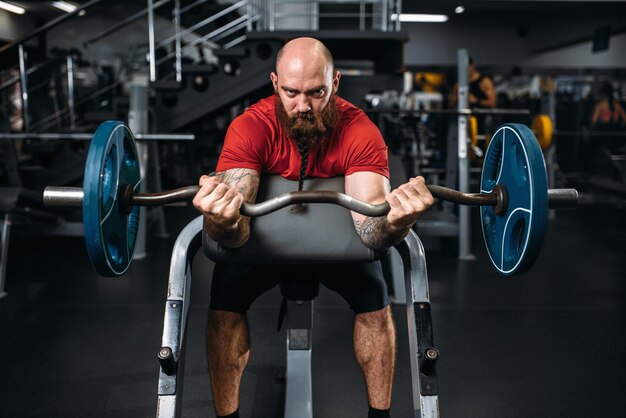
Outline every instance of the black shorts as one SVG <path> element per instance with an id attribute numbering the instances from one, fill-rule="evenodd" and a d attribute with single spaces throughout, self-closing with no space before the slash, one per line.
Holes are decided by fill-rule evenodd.
<path id="1" fill-rule="evenodd" d="M 305 300 L 315 296 L 318 282 L 336 292 L 344 298 L 355 314 L 377 311 L 390 304 L 389 294 L 380 261 L 366 263 L 340 264 L 322 264 L 294 265 L 290 264 L 272 265 L 248 265 L 225 263 L 216 263 L 213 274 L 211 292 L 210 308 L 245 314 L 256 299 L 263 293 L 280 284 L 281 290 L 288 288 L 292 299 Z M 310 297 L 310 291 L 312 287 L 314 294 Z M 298 291 L 304 292 L 297 296 Z"/>

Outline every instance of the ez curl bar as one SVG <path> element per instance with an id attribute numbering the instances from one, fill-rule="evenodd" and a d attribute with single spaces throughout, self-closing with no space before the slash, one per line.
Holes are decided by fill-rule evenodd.
<path id="1" fill-rule="evenodd" d="M 433 197 L 462 205 L 480 207 L 484 238 L 491 261 L 498 271 L 505 275 L 521 274 L 529 269 L 538 255 L 545 230 L 548 209 L 576 207 L 579 193 L 574 189 L 548 189 L 545 163 L 541 149 L 534 134 L 527 126 L 520 124 L 504 124 L 496 131 L 485 155 L 480 193 L 465 193 L 437 185 L 427 185 Z M 192 199 L 200 188 L 196 185 L 159 193 L 138 193 L 140 181 L 138 157 L 133 134 L 123 122 L 108 121 L 101 124 L 94 135 L 87 157 L 83 187 L 46 187 L 44 191 L 44 204 L 48 206 L 82 207 L 86 243 L 89 256 L 97 272 L 104 276 L 121 276 L 129 267 L 133 256 L 137 232 L 140 206 L 158 206 Z M 261 203 L 241 205 L 241 215 L 254 217 L 264 215 L 296 203 L 333 203 L 368 216 L 384 216 L 389 210 L 389 204 L 372 205 L 338 192 L 318 190 L 289 192 Z"/>

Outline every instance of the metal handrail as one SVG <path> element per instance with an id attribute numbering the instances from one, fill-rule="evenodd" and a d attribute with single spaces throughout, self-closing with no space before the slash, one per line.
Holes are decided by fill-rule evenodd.
<path id="1" fill-rule="evenodd" d="M 100 95 L 108 91 L 112 90 L 122 84 L 125 80 L 117 80 L 110 84 L 111 85 L 106 86 L 75 102 L 74 106 L 77 108 L 83 104 L 95 99 Z M 69 112 L 69 107 L 64 107 L 64 108 L 45 117 L 40 120 L 38 124 L 32 127 L 32 129 L 36 129 L 47 128 L 50 124 L 56 120 Z"/>
<path id="2" fill-rule="evenodd" d="M 148 13 L 148 7 L 128 17 L 119 23 L 115 24 L 91 37 L 87 40 L 83 42 L 83 45 L 87 46 L 94 43 L 99 41 L 104 38 L 112 34 L 147 15 Z M 156 8 L 173 0 L 162 0 L 155 3 L 152 7 Z M 198 2 L 205 2 L 209 0 L 201 0 Z"/>
<path id="3" fill-rule="evenodd" d="M 264 4 L 269 12 L 262 21 L 260 27 L 272 31 L 276 30 L 276 18 L 295 17 L 311 17 L 312 29 L 317 29 L 320 19 L 325 18 L 359 18 L 359 30 L 365 30 L 365 20 L 369 18 L 372 23 L 372 29 L 377 29 L 384 32 L 389 31 L 400 31 L 400 21 L 393 17 L 400 14 L 402 9 L 401 0 L 313 0 L 305 3 L 298 0 L 266 0 Z M 286 11 L 278 12 L 278 5 L 292 4 L 291 5 L 329 4 L 330 3 L 360 5 L 359 12 L 332 12 L 320 13 L 318 9 L 311 14 L 310 10 L 294 12 Z M 364 4 L 370 4 L 378 7 L 370 12 L 365 11 Z"/>
<path id="4" fill-rule="evenodd" d="M 184 47 L 181 51 L 186 51 L 190 49 L 203 42 L 205 42 L 227 31 L 235 28 L 239 29 L 244 27 L 247 23 L 248 19 L 248 15 L 246 14 L 205 35 L 193 41 Z M 156 63 L 157 65 L 161 64 L 174 56 L 176 52 L 172 52 L 157 60 Z M 252 20 L 256 20 L 254 16 Z"/>
<path id="5" fill-rule="evenodd" d="M 249 0 L 242 0 L 237 3 L 232 5 L 189 27 L 184 30 L 180 31 L 179 36 L 182 37 L 197 30 L 222 17 L 229 13 L 234 11 L 247 4 Z M 157 44 L 157 48 L 168 44 L 172 41 L 176 39 L 176 35 L 173 35 L 161 41 Z"/>
<path id="6" fill-rule="evenodd" d="M 66 58 L 64 57 L 57 56 L 52 58 L 38 64 L 26 70 L 26 75 L 28 76 L 37 71 L 55 63 L 61 60 Z M 20 76 L 17 76 L 8 80 L 0 85 L 0 92 L 10 87 L 20 81 Z"/>

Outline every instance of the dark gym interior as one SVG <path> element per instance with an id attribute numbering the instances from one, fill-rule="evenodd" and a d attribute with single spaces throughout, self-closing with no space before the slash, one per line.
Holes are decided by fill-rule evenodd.
<path id="1" fill-rule="evenodd" d="M 387 277 L 398 341 L 391 410 L 393 418 L 424 417 L 622 417 L 626 408 L 626 274 L 626 115 L 603 127 L 593 117 L 609 86 L 611 106 L 626 107 L 626 1 L 368 0 L 236 0 L 87 1 L 59 2 L 14 0 L 0 3 L 0 358 L 4 359 L 0 382 L 0 417 L 168 417 L 160 408 L 164 362 L 159 361 L 171 284 L 177 237 L 200 215 L 188 198 L 143 208 L 127 270 L 108 278 L 92 263 L 82 203 L 91 187 L 106 181 L 85 161 L 102 123 L 113 120 L 128 126 L 136 140 L 142 193 L 158 193 L 197 184 L 200 175 L 214 171 L 230 121 L 259 99 L 274 93 L 268 75 L 274 70 L 277 51 L 289 38 L 312 36 L 327 44 L 342 75 L 338 94 L 363 109 L 380 130 L 389 149 L 392 188 L 419 174 L 429 183 L 473 193 L 480 193 L 485 157 L 501 124 L 525 124 L 535 138 L 545 166 L 546 190 L 577 190 L 576 207 L 536 210 L 546 225 L 534 242 L 536 254 L 524 272 L 505 275 L 492 259 L 481 208 L 439 201 L 412 227 L 424 246 L 433 343 L 439 353 L 431 390 L 419 399 L 436 399 L 437 412 L 415 406 L 411 320 L 406 317 L 410 297 L 395 281 L 403 267 L 396 259 Z M 313 303 L 311 355 L 312 415 L 304 412 L 298 418 L 368 417 L 364 379 L 352 349 L 352 312 L 341 297 L 322 286 Z M 286 418 L 286 333 L 285 323 L 279 328 L 282 296 L 276 287 L 257 299 L 248 313 L 252 354 L 241 384 L 241 417 Z M 190 271 L 183 351 L 178 365 L 179 417 L 216 417 L 206 358 L 206 329 L 214 262 L 199 248 L 189 257 Z M 489 109 L 461 111 L 451 102 L 469 64 L 492 80 L 497 104 Z M 51 186 L 82 193 L 54 207 L 44 202 L 44 188 Z M 403 17 L 426 13 L 442 22 L 412 22 Z M 304 239 L 294 230 L 292 240 Z"/>

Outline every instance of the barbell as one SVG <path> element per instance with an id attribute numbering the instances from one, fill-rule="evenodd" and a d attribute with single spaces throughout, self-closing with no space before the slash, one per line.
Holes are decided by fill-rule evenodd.
<path id="1" fill-rule="evenodd" d="M 545 163 L 541 149 L 532 131 L 523 124 L 505 124 L 500 127 L 493 136 L 485 155 L 480 193 L 466 193 L 435 185 L 427 185 L 433 197 L 462 205 L 479 206 L 484 238 L 490 259 L 498 271 L 505 275 L 519 274 L 528 270 L 538 255 L 546 226 L 548 209 L 573 207 L 577 205 L 578 194 L 575 189 L 548 189 Z M 42 196 L 46 206 L 82 207 L 85 241 L 90 259 L 96 271 L 103 276 L 121 276 L 129 267 L 133 257 L 139 222 L 139 207 L 163 205 L 192 199 L 200 188 L 196 185 L 158 193 L 139 193 L 140 175 L 138 154 L 133 134 L 124 123 L 117 121 L 105 121 L 97 128 L 90 145 L 85 165 L 83 187 L 46 187 Z M 302 203 L 333 203 L 368 216 L 383 216 L 390 210 L 387 202 L 375 205 L 360 201 L 345 194 L 332 191 L 294 191 L 257 204 L 244 203 L 240 210 L 242 215 L 254 217 L 264 215 L 293 204 Z"/>

